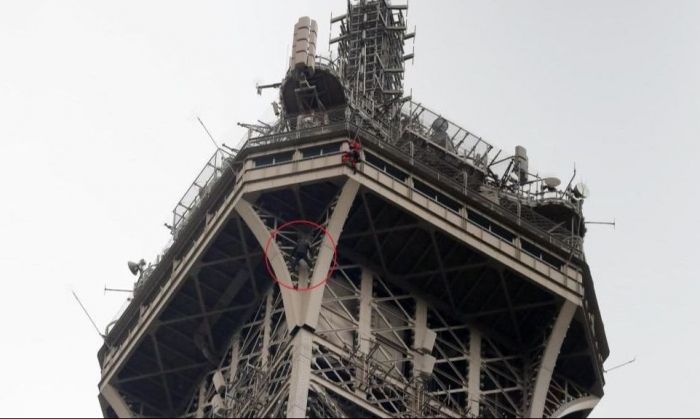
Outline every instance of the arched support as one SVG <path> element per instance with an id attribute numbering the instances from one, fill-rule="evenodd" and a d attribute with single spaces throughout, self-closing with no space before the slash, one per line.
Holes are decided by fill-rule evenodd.
<path id="1" fill-rule="evenodd" d="M 289 418 L 305 417 L 310 383 L 313 336 L 312 332 L 317 326 L 325 288 L 325 283 L 309 291 L 299 292 L 280 287 L 285 309 L 285 314 L 290 332 L 295 332 L 293 339 L 292 361 L 287 414 Z M 325 280 L 332 263 L 337 244 L 360 186 L 356 181 L 348 179 L 343 186 L 326 228 L 328 233 L 322 240 L 310 280 L 310 288 L 320 284 Z M 250 203 L 242 199 L 237 203 L 236 210 L 262 247 L 267 246 L 270 232 Z M 277 278 L 291 278 L 282 251 L 273 239 L 269 244 L 266 255 Z"/>
<path id="2" fill-rule="evenodd" d="M 564 404 L 552 415 L 552 418 L 562 418 L 571 414 L 578 412 L 594 409 L 601 400 L 599 397 L 593 396 L 588 396 L 590 397 L 579 398 Z"/>
<path id="3" fill-rule="evenodd" d="M 270 233 L 267 227 L 249 202 L 242 198 L 237 203 L 235 209 L 243 221 L 253 234 L 261 247 L 264 249 L 270 236 Z M 282 287 L 280 287 L 285 309 L 285 313 L 287 324 L 290 332 L 302 324 L 298 312 L 299 304 L 295 302 L 300 298 L 299 293 Z M 267 256 L 271 267 L 275 274 L 279 278 L 291 278 L 283 255 L 276 242 L 271 240 L 267 250 Z"/>
<path id="4" fill-rule="evenodd" d="M 121 395 L 117 389 L 110 384 L 106 384 L 101 391 L 102 396 L 119 418 L 129 418 L 134 417 L 134 413 L 130 409 L 128 405 Z"/>
<path id="5" fill-rule="evenodd" d="M 552 376 L 560 351 L 568 330 L 577 308 L 576 305 L 568 300 L 565 301 L 561 308 L 547 342 L 535 383 L 529 411 L 527 417 L 543 417 L 546 399 Z"/>
<path id="6" fill-rule="evenodd" d="M 332 263 L 334 254 L 334 241 L 337 246 L 344 225 L 360 186 L 356 181 L 350 179 L 345 182 L 342 188 L 334 210 L 326 228 L 333 241 L 327 236 L 323 237 L 310 281 L 310 287 L 314 286 L 325 280 Z M 299 292 L 282 287 L 280 289 L 284 303 L 287 322 L 290 331 L 305 324 L 313 330 L 317 326 L 325 285 L 321 285 L 311 291 Z M 291 278 L 284 256 L 277 243 L 273 240 L 268 244 L 270 233 L 267 227 L 250 203 L 244 199 L 240 199 L 236 206 L 236 211 L 247 226 L 252 231 L 261 248 L 268 245 L 267 257 L 274 272 L 278 278 Z"/>
<path id="7" fill-rule="evenodd" d="M 323 238 L 311 279 L 311 287 L 315 286 L 326 279 L 334 257 L 335 247 L 328 235 L 332 236 L 332 241 L 337 245 L 340 239 L 341 234 L 353 203 L 359 190 L 360 184 L 352 179 L 348 179 L 343 186 L 336 205 L 329 222 L 326 227 L 328 234 Z M 317 328 L 325 286 L 325 284 L 303 294 L 302 311 L 302 323 L 315 330 Z"/>

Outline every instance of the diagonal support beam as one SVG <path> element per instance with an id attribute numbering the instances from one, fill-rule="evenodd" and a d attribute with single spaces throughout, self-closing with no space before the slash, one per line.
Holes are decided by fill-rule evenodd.
<path id="1" fill-rule="evenodd" d="M 270 232 L 260 217 L 249 202 L 244 199 L 240 199 L 236 205 L 235 210 L 239 215 L 242 221 L 254 235 L 260 247 L 264 249 L 267 244 L 270 237 Z M 290 332 L 298 326 L 302 324 L 297 311 L 298 305 L 294 302 L 299 299 L 299 293 L 288 289 L 284 287 L 280 287 L 280 291 L 284 302 L 286 321 Z M 272 269 L 277 278 L 291 278 L 283 254 L 275 240 L 270 240 L 269 246 L 267 250 L 267 257 L 270 263 Z"/>
<path id="2" fill-rule="evenodd" d="M 374 217 L 373 217 L 366 198 L 364 194 L 362 196 L 362 201 L 369 224 L 373 239 L 383 272 L 387 274 L 389 273 L 387 264 L 384 258 L 383 251 L 378 239 L 376 227 L 374 223 Z"/>
<path id="3" fill-rule="evenodd" d="M 110 384 L 106 384 L 101 390 L 101 393 L 104 399 L 111 407 L 119 418 L 128 418 L 135 417 L 135 415 L 130 409 L 128 405 L 124 399 L 116 388 Z"/>
<path id="4" fill-rule="evenodd" d="M 433 247 L 435 251 L 436 256 L 440 270 L 440 276 L 442 280 L 444 287 L 448 297 L 449 302 L 453 310 L 456 310 L 454 299 L 452 295 L 447 277 L 445 272 L 445 268 L 440 250 L 439 249 L 437 241 L 435 237 L 435 232 L 432 230 L 430 234 Z"/>
<path id="5" fill-rule="evenodd" d="M 150 335 L 154 349 L 158 366 L 161 373 L 160 376 L 164 389 L 166 395 L 166 399 L 170 412 L 174 412 L 173 399 L 170 390 L 169 384 L 166 377 L 164 373 L 165 369 L 162 360 L 158 344 L 157 338 L 153 335 Z"/>
<path id="6" fill-rule="evenodd" d="M 246 256 L 246 263 L 248 268 L 249 274 L 249 279 L 255 295 L 258 296 L 259 294 L 257 287 L 255 275 L 252 260 L 250 258 L 258 253 L 251 253 L 246 240 L 242 223 L 240 218 L 237 218 L 236 221 L 240 239 Z M 264 257 L 264 253 L 262 256 Z"/>
<path id="7" fill-rule="evenodd" d="M 549 337 L 542 357 L 542 361 L 536 379 L 527 417 L 543 417 L 546 398 L 551 381 L 553 372 L 563 343 L 577 308 L 575 304 L 565 299 L 558 315 L 551 333 Z"/>
<path id="8" fill-rule="evenodd" d="M 512 301 L 505 279 L 502 269 L 499 272 L 500 281 L 506 300 L 512 325 L 516 334 L 516 338 L 519 345 L 522 347 L 523 343 L 522 335 L 520 329 L 517 317 L 513 306 Z"/>
<path id="9" fill-rule="evenodd" d="M 211 349 L 215 350 L 214 340 L 211 333 L 212 327 L 208 317 L 204 316 L 200 325 L 198 329 L 197 333 L 201 334 L 207 338 L 209 344 Z M 203 314 L 207 312 L 205 304 L 203 298 L 198 274 L 193 276 L 194 281 L 195 289 L 200 310 L 201 314 Z"/>
<path id="10" fill-rule="evenodd" d="M 343 228 L 348 217 L 350 210 L 359 190 L 360 184 L 352 179 L 348 179 L 342 187 L 335 209 L 326 228 L 336 245 L 339 243 Z M 324 236 L 320 249 L 317 256 L 311 279 L 311 287 L 315 286 L 325 280 L 332 263 L 335 249 L 331 240 L 328 236 Z M 317 327 L 325 286 L 323 285 L 303 294 L 303 323 L 314 329 Z"/>

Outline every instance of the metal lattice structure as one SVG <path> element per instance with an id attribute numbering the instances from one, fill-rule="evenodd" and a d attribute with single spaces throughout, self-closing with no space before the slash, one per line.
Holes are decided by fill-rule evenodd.
<path id="1" fill-rule="evenodd" d="M 352 100 L 371 116 L 390 120 L 397 115 L 403 95 L 404 62 L 412 58 L 412 54 L 404 55 L 404 42 L 414 36 L 406 33 L 406 20 L 404 15 L 407 5 L 398 5 L 383 1 L 361 1 L 354 3 L 349 3 L 347 13 L 332 19 L 331 23 L 338 23 L 340 27 L 340 36 L 331 40 L 331 44 L 338 43 L 338 70 L 350 92 Z"/>
<path id="2" fill-rule="evenodd" d="M 554 187 L 552 181 L 529 175 L 523 149 L 511 157 L 474 134 L 403 95 L 404 40 L 413 36 L 406 34 L 405 6 L 382 0 L 348 2 L 348 13 L 332 20 L 340 25 L 339 57 L 332 61 L 315 56 L 316 23 L 305 16 L 295 25 L 295 45 L 289 71 L 280 84 L 279 119 L 265 124 L 241 124 L 250 130 L 233 154 L 218 149 L 175 208 L 171 243 L 141 277 L 132 299 L 110 326 L 99 356 L 102 373 L 99 398 L 106 417 L 558 417 L 589 414 L 603 395 L 603 363 L 609 352 L 591 275 L 583 250 L 582 189 Z M 361 161 L 350 162 L 349 140 L 362 142 Z M 300 265 L 297 251 L 304 240 L 309 242 Z M 314 228 L 290 228 L 299 220 Z"/>

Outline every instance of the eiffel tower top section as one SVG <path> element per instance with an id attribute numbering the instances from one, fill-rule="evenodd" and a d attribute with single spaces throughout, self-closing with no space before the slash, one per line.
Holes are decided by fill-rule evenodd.
<path id="1" fill-rule="evenodd" d="M 531 168 L 526 148 L 518 145 L 513 152 L 500 149 L 477 135 L 404 94 L 405 61 L 413 59 L 413 52 L 407 53 L 406 41 L 415 38 L 415 32 L 407 32 L 407 4 L 392 3 L 388 0 L 348 0 L 346 13 L 331 18 L 331 46 L 337 47 L 337 54 L 328 58 L 317 54 L 316 46 L 319 33 L 317 22 L 308 17 L 301 17 L 294 28 L 294 39 L 289 68 L 281 82 L 257 87 L 259 93 L 266 88 L 279 89 L 279 101 L 273 104 L 277 120 L 258 124 L 239 124 L 249 129 L 248 134 L 235 149 L 249 152 L 260 147 L 279 148 L 314 131 L 328 132 L 334 127 L 348 131 L 348 135 L 360 138 L 366 143 L 376 141 L 387 157 L 394 155 L 400 161 L 422 170 L 445 186 L 473 192 L 474 197 L 499 206 L 504 212 L 521 219 L 561 241 L 576 253 L 581 252 L 586 229 L 582 209 L 584 200 L 588 197 L 588 188 L 582 184 L 576 184 L 573 177 L 566 183 L 555 177 L 539 177 Z"/>
<path id="2" fill-rule="evenodd" d="M 588 189 L 532 174 L 526 149 L 518 145 L 511 155 L 404 95 L 405 41 L 414 35 L 406 33 L 406 6 L 379 0 L 349 1 L 347 13 L 331 19 L 338 53 L 332 60 L 317 55 L 318 23 L 307 16 L 295 21 L 289 65 L 280 82 L 258 88 L 274 88 L 280 97 L 273 104 L 275 120 L 242 125 L 249 131 L 238 146 L 218 148 L 173 210 L 172 240 L 153 264 L 133 263 L 128 267 L 138 278 L 131 300 L 107 330 L 98 358 L 102 372 L 99 399 L 106 417 L 275 417 L 504 417 L 559 417 L 574 412 L 588 413 L 604 394 L 603 362 L 610 354 L 591 276 L 581 243 L 586 230 L 581 209 Z"/>

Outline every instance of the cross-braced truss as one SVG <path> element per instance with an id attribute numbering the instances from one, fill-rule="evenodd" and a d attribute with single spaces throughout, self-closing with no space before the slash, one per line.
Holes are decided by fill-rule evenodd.
<path id="1" fill-rule="evenodd" d="M 312 339 L 311 377 L 308 392 L 307 417 L 485 417 L 524 416 L 529 403 L 528 396 L 538 367 L 537 358 L 507 350 L 469 324 L 449 319 L 415 294 L 404 292 L 358 265 L 348 264 L 340 267 L 325 290 L 318 326 Z M 202 390 L 192 403 L 191 416 L 198 413 L 214 417 L 268 417 L 286 414 L 288 393 L 293 365 L 291 350 L 293 339 L 285 323 L 283 301 L 278 290 L 273 289 L 250 319 L 234 337 L 226 356 L 217 369 L 209 374 L 202 383 Z M 567 402 L 589 395 L 565 377 L 555 376 L 547 396 L 545 414 L 550 415 Z M 435 331 L 435 340 L 428 354 L 435 359 L 430 373 L 420 371 L 425 354 L 420 351 L 416 337 L 427 330 Z M 470 375 L 477 373 L 477 388 L 470 388 Z M 219 373 L 226 385 L 219 387 L 213 377 Z M 532 354 L 542 353 L 541 345 L 530 350 Z M 479 335 L 477 346 L 472 335 Z"/>

